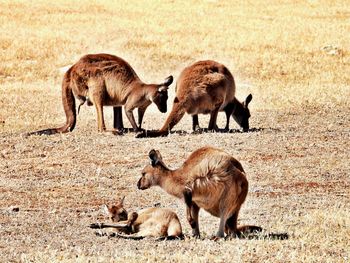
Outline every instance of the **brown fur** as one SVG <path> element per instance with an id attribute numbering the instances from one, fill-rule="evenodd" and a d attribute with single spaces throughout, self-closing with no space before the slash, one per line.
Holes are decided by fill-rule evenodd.
<path id="1" fill-rule="evenodd" d="M 76 114 L 75 97 L 80 101 L 79 109 L 87 100 L 87 105 L 95 105 L 97 114 L 98 131 L 106 131 L 103 113 L 103 106 L 112 106 L 116 107 L 115 111 L 123 105 L 127 116 L 132 126 L 135 131 L 140 131 L 143 116 L 148 106 L 153 102 L 157 105 L 158 109 L 162 112 L 167 112 L 166 102 L 168 97 L 167 92 L 168 87 L 172 82 L 173 79 L 171 75 L 162 84 L 146 84 L 142 82 L 133 69 L 126 61 L 116 56 L 108 54 L 90 54 L 84 56 L 65 73 L 62 84 L 62 101 L 66 117 L 66 124 L 61 127 L 35 132 L 30 134 L 44 134 L 65 133 L 74 129 L 76 122 Z M 137 126 L 132 111 L 138 107 L 139 121 Z M 116 119 L 113 126 L 123 126 L 117 123 Z"/>
<path id="2" fill-rule="evenodd" d="M 210 130 L 217 129 L 216 123 L 217 117 L 219 111 L 225 111 L 227 120 L 225 129 L 229 130 L 229 117 L 232 115 L 239 125 L 241 125 L 246 132 L 249 128 L 249 120 L 250 114 L 248 105 L 252 98 L 251 93 L 243 104 L 235 98 L 235 82 L 231 73 L 224 65 L 214 61 L 208 60 L 204 61 L 199 61 L 184 69 L 177 80 L 177 86 L 176 95 L 172 109 L 163 126 L 160 130 L 156 131 L 139 134 L 138 137 L 154 137 L 167 135 L 172 128 L 181 120 L 185 113 L 187 113 L 193 116 L 193 130 L 199 129 L 198 114 L 211 114 L 208 129 Z"/>
<path id="3" fill-rule="evenodd" d="M 118 222 L 118 224 L 93 224 L 89 227 L 96 228 L 104 228 L 111 227 L 123 232 L 128 235 L 122 235 L 118 234 L 119 237 L 134 239 L 139 239 L 145 237 L 170 238 L 180 238 L 183 236 L 180 222 L 176 213 L 168 209 L 155 207 L 143 209 L 137 212 L 134 212 L 128 215 L 127 220 L 123 219 L 125 212 L 122 201 L 118 201 L 116 205 L 110 206 L 105 206 L 105 211 L 111 218 L 113 222 Z"/>
<path id="4" fill-rule="evenodd" d="M 237 220 L 239 211 L 248 193 L 248 183 L 242 165 L 230 155 L 221 150 L 210 147 L 205 147 L 197 150 L 192 153 L 179 169 L 171 170 L 165 165 L 159 152 L 152 150 L 149 154 L 151 161 L 151 165 L 147 165 L 142 172 L 142 176 L 138 182 L 138 189 L 147 189 L 153 186 L 158 185 L 168 193 L 176 197 L 184 200 L 187 206 L 187 218 L 192 228 L 193 236 L 199 236 L 198 214 L 201 207 L 214 216 L 220 217 L 220 226 L 216 237 L 223 237 L 225 233 L 229 235 L 241 235 L 241 229 L 237 227 Z"/>

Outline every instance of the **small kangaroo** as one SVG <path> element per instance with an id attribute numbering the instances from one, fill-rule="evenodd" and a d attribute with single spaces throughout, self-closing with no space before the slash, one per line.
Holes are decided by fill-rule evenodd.
<path id="1" fill-rule="evenodd" d="M 226 123 L 225 130 L 229 130 L 229 122 L 231 114 L 235 121 L 242 127 L 244 132 L 249 131 L 249 123 L 250 113 L 248 105 L 252 99 L 252 95 L 250 93 L 243 103 L 239 102 L 235 97 L 235 82 L 231 73 L 223 64 L 210 60 L 205 61 L 199 61 L 190 66 L 185 68 L 181 73 L 177 81 L 176 95 L 172 109 L 164 124 L 160 130 L 143 132 L 137 135 L 138 138 L 147 137 L 155 137 L 168 135 L 170 131 L 181 119 L 185 113 L 192 115 L 192 126 L 194 131 L 199 128 L 198 114 L 210 114 L 210 118 L 208 130 L 217 130 L 216 122 L 219 111 L 225 111 L 226 115 Z"/>
<path id="2" fill-rule="evenodd" d="M 221 150 L 210 147 L 203 147 L 193 152 L 179 169 L 171 170 L 164 164 L 160 151 L 152 150 L 149 153 L 151 164 L 146 166 L 142 171 L 142 175 L 137 184 L 138 188 L 143 190 L 158 185 L 168 193 L 176 197 L 184 200 L 186 204 L 187 219 L 192 228 L 192 234 L 198 238 L 200 235 L 198 221 L 198 216 L 200 208 L 202 208 L 214 216 L 220 217 L 220 225 L 216 236 L 217 238 L 224 237 L 225 233 L 229 236 L 241 236 L 253 231 L 262 231 L 261 227 L 253 226 L 247 226 L 237 227 L 238 213 L 248 193 L 248 183 L 242 166 L 237 160 L 227 153 Z"/>
<path id="3" fill-rule="evenodd" d="M 129 216 L 123 205 L 124 197 L 115 204 L 117 205 L 110 206 L 104 205 L 103 207 L 106 214 L 109 215 L 113 222 L 119 222 L 116 224 L 91 224 L 90 228 L 114 228 L 128 235 L 117 234 L 118 237 L 129 239 L 141 239 L 147 237 L 153 237 L 170 240 L 178 238 L 183 238 L 182 229 L 180 222 L 176 213 L 168 209 L 155 207 L 143 209 L 137 212 L 132 212 Z"/>
<path id="4" fill-rule="evenodd" d="M 167 110 L 168 88 L 173 81 L 173 77 L 169 76 L 163 83 L 157 84 L 146 84 L 142 82 L 133 69 L 128 63 L 121 58 L 110 54 L 89 54 L 84 56 L 67 71 L 64 76 L 62 86 L 62 101 L 66 117 L 66 124 L 61 127 L 43 130 L 34 132 L 28 134 L 46 134 L 65 133 L 73 130 L 76 123 L 76 115 L 75 97 L 81 102 L 78 108 L 86 102 L 89 106 L 95 105 L 97 113 L 98 132 L 106 131 L 103 113 L 103 106 L 114 106 L 114 128 L 122 127 L 121 112 L 121 106 L 124 105 L 125 111 L 134 131 L 141 131 L 141 126 L 144 114 L 148 106 L 153 102 L 157 105 L 158 109 L 164 114 Z M 133 113 L 134 108 L 138 108 L 138 126 L 136 124 Z"/>

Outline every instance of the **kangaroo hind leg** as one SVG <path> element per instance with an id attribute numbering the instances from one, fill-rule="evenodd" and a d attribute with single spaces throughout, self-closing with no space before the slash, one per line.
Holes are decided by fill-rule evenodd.
<path id="1" fill-rule="evenodd" d="M 218 128 L 216 124 L 217 120 L 218 113 L 220 108 L 220 104 L 219 106 L 215 106 L 217 107 L 211 112 L 211 114 L 209 122 L 208 129 L 209 131 L 218 130 Z"/>
<path id="2" fill-rule="evenodd" d="M 178 219 L 179 218 L 173 218 L 169 223 L 167 231 L 167 236 L 170 237 L 181 238 L 183 237 L 181 225 Z"/>

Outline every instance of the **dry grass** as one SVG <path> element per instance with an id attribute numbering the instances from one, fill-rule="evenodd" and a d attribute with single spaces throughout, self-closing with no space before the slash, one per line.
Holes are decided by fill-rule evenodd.
<path id="1" fill-rule="evenodd" d="M 0 209 L 0 249 L 2 261 L 45 262 L 138 262 L 142 261 L 199 262 L 348 262 L 350 242 L 349 176 L 350 122 L 349 112 L 350 76 L 350 8 L 347 1 L 223 1 L 82 1 L 73 4 L 69 1 L 0 1 Z M 227 65 L 234 74 L 237 81 L 238 96 L 241 100 L 249 93 L 253 93 L 251 126 L 262 130 L 245 134 L 236 132 L 224 134 L 171 134 L 168 138 L 136 140 L 132 133 L 120 137 L 97 133 L 94 108 L 84 107 L 78 118 L 77 127 L 72 134 L 23 138 L 20 133 L 61 124 L 64 120 L 60 96 L 61 76 L 57 69 L 75 62 L 82 54 L 107 52 L 121 56 L 130 62 L 142 79 L 148 82 L 161 80 L 170 74 L 177 76 L 183 67 L 199 59 L 215 59 Z M 250 181 L 250 191 L 240 216 L 240 224 L 257 224 L 272 232 L 288 232 L 291 238 L 287 241 L 265 240 L 237 240 L 213 242 L 208 239 L 218 228 L 218 219 L 201 212 L 200 224 L 204 239 L 168 242 L 142 241 L 129 241 L 96 237 L 86 226 L 90 223 L 105 219 L 99 210 L 100 204 L 114 200 L 116 195 L 127 195 L 127 205 L 135 210 L 159 202 L 164 206 L 173 208 L 180 216 L 186 235 L 191 232 L 184 215 L 184 205 L 159 189 L 136 191 L 136 184 L 140 171 L 147 161 L 147 152 L 153 148 L 159 149 L 171 167 L 179 166 L 189 153 L 203 145 L 212 145 L 226 150 L 242 162 Z M 145 128 L 159 128 L 165 118 L 153 106 L 145 115 Z M 174 130 L 190 131 L 191 124 L 187 115 Z M 106 116 L 107 125 L 112 125 L 111 113 L 108 109 Z M 208 117 L 199 116 L 203 127 Z M 223 125 L 223 115 L 218 124 Z"/>

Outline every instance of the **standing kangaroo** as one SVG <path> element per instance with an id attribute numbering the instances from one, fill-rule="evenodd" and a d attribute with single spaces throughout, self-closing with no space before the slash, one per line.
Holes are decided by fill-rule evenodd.
<path id="1" fill-rule="evenodd" d="M 114 228 L 128 235 L 117 234 L 117 236 L 128 239 L 141 239 L 145 237 L 154 237 L 167 239 L 169 240 L 183 237 L 181 224 L 175 212 L 165 208 L 157 208 L 155 207 L 143 209 L 137 212 L 134 212 L 128 215 L 127 211 L 124 209 L 123 205 L 124 197 L 115 204 L 117 205 L 110 206 L 104 205 L 103 207 L 107 216 L 108 214 L 113 222 L 119 222 L 116 224 L 91 224 L 89 228 Z"/>
<path id="2" fill-rule="evenodd" d="M 167 110 L 168 88 L 174 79 L 170 75 L 162 84 L 146 84 L 142 82 L 133 69 L 126 61 L 116 56 L 108 54 L 90 54 L 84 56 L 67 71 L 64 76 L 62 86 L 62 101 L 66 117 L 66 124 L 61 127 L 43 130 L 30 133 L 30 134 L 46 134 L 65 133 L 73 130 L 76 123 L 76 114 L 75 97 L 80 101 L 79 109 L 86 101 L 89 106 L 95 105 L 97 113 L 98 132 L 106 131 L 103 113 L 103 106 L 114 106 L 114 127 L 122 127 L 121 118 L 121 106 L 124 105 L 125 111 L 134 131 L 140 131 L 143 117 L 148 106 L 153 102 L 157 105 L 158 109 L 164 114 Z M 138 108 L 138 126 L 136 124 L 133 113 L 134 108 Z"/>
<path id="3" fill-rule="evenodd" d="M 198 237 L 200 236 L 198 220 L 199 209 L 202 208 L 214 216 L 220 217 L 220 225 L 216 237 L 224 237 L 225 234 L 235 236 L 241 236 L 243 233 L 251 231 L 261 231 L 262 229 L 256 226 L 249 226 L 237 227 L 238 213 L 248 193 L 248 182 L 241 164 L 232 156 L 221 150 L 209 147 L 203 147 L 193 152 L 179 169 L 171 170 L 165 165 L 159 152 L 155 150 L 151 150 L 149 154 L 151 164 L 146 166 L 142 171 L 142 176 L 138 182 L 138 188 L 144 190 L 156 185 L 160 186 L 168 193 L 185 201 L 187 209 L 187 219 L 192 228 L 192 234 Z"/>
<path id="4" fill-rule="evenodd" d="M 147 137 L 155 137 L 168 135 L 170 130 L 181 120 L 185 113 L 191 114 L 193 119 L 192 126 L 194 131 L 199 128 L 198 114 L 210 114 L 210 118 L 208 130 L 212 130 L 217 129 L 216 123 L 217 117 L 219 111 L 225 111 L 226 115 L 226 124 L 225 129 L 228 130 L 230 117 L 232 115 L 236 122 L 242 127 L 245 132 L 249 130 L 249 123 L 250 113 L 248 105 L 252 99 L 252 95 L 250 93 L 243 103 L 239 102 L 235 97 L 235 82 L 231 73 L 223 64 L 210 60 L 199 61 L 184 69 L 181 73 L 177 81 L 176 95 L 172 109 L 164 124 L 160 130 L 141 133 L 137 135 L 138 138 Z"/>

